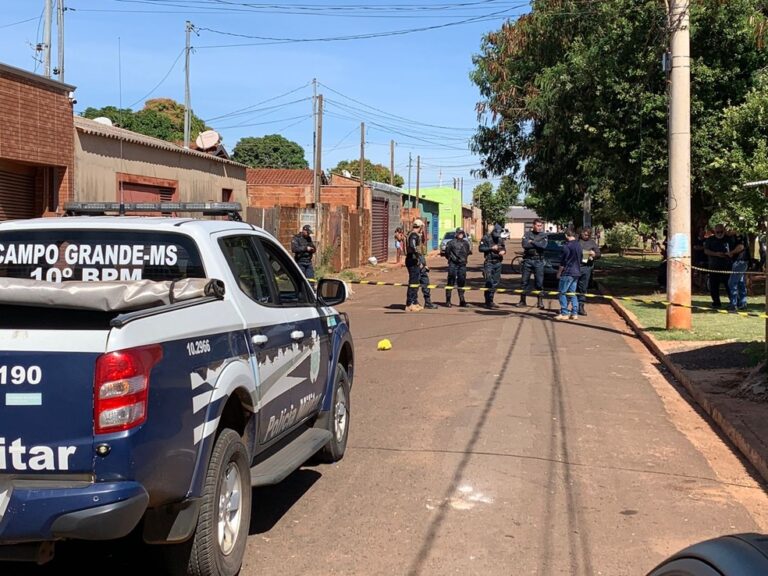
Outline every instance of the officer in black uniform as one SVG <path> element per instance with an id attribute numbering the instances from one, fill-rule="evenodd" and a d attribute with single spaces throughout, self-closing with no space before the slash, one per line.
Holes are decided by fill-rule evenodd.
<path id="1" fill-rule="evenodd" d="M 314 278 L 314 271 L 312 263 L 312 259 L 316 249 L 311 237 L 312 231 L 310 225 L 304 225 L 302 231 L 294 236 L 291 243 L 291 247 L 295 260 L 307 279 Z"/>
<path id="2" fill-rule="evenodd" d="M 406 259 L 405 261 L 408 272 L 408 285 L 407 294 L 406 311 L 421 311 L 423 308 L 432 309 L 438 308 L 431 301 L 431 292 L 428 286 L 429 282 L 428 269 L 426 265 L 426 261 L 421 252 L 420 246 L 422 242 L 422 236 L 424 224 L 422 220 L 418 218 L 414 220 L 411 231 L 406 239 Z M 415 285 L 420 285 L 425 301 L 424 308 L 418 304 L 418 289 Z"/>
<path id="3" fill-rule="evenodd" d="M 525 232 L 522 241 L 522 246 L 524 251 L 521 280 L 522 295 L 517 305 L 519 307 L 526 306 L 526 296 L 530 289 L 530 282 L 531 276 L 533 273 L 535 288 L 539 293 L 537 297 L 537 305 L 539 309 L 544 309 L 542 290 L 543 290 L 544 272 L 544 252 L 547 246 L 548 240 L 547 234 L 543 229 L 543 220 L 536 218 L 533 222 L 531 230 Z"/>
<path id="4" fill-rule="evenodd" d="M 461 228 L 457 228 L 453 239 L 448 242 L 445 249 L 445 256 L 448 261 L 448 275 L 447 282 L 448 286 L 462 288 L 465 286 L 466 278 L 466 269 L 468 257 L 471 252 L 470 244 L 466 239 L 464 230 Z M 464 290 L 458 290 L 460 307 L 467 307 Z M 452 288 L 446 288 L 446 306 L 451 307 Z"/>
<path id="5" fill-rule="evenodd" d="M 489 309 L 494 309 L 499 307 L 493 301 L 494 295 L 497 287 L 500 281 L 503 257 L 506 253 L 505 242 L 509 235 L 507 231 L 498 223 L 494 225 L 493 230 L 482 238 L 479 249 L 485 256 L 484 270 L 485 286 L 485 307 Z"/>

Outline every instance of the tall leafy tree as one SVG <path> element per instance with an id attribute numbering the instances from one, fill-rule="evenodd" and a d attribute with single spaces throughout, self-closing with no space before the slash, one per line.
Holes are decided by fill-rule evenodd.
<path id="1" fill-rule="evenodd" d="M 305 157 L 304 149 L 298 144 L 285 138 L 280 135 L 275 134 L 262 137 L 245 137 L 238 142 L 233 150 L 233 160 L 257 168 L 273 168 L 304 169 L 309 167 Z"/>
<path id="2" fill-rule="evenodd" d="M 585 192 L 591 193 L 595 221 L 610 224 L 616 220 L 657 222 L 665 212 L 667 180 L 667 108 L 666 79 L 659 64 L 666 49 L 670 29 L 664 1 L 656 0 L 603 0 L 595 3 L 576 0 L 533 0 L 531 13 L 485 36 L 479 54 L 475 56 L 472 80 L 479 86 L 482 98 L 477 107 L 481 122 L 472 146 L 483 158 L 481 175 L 502 174 L 522 168 L 527 191 L 526 203 L 550 220 L 577 220 Z M 726 107 L 742 103 L 755 81 L 755 74 L 768 63 L 765 52 L 757 48 L 755 18 L 760 16 L 761 0 L 696 0 L 691 6 L 692 96 L 694 210 L 701 214 L 710 208 L 715 192 L 704 168 L 714 158 L 711 137 L 718 135 Z"/>
<path id="3" fill-rule="evenodd" d="M 480 208 L 482 212 L 483 226 L 484 231 L 490 224 L 497 223 L 504 223 L 509 207 L 516 203 L 518 193 L 517 188 L 508 184 L 499 186 L 495 191 L 491 182 L 484 182 L 479 184 L 473 189 L 472 196 L 474 205 Z"/>
<path id="4" fill-rule="evenodd" d="M 364 180 L 386 183 L 390 183 L 390 169 L 381 164 L 373 164 L 369 159 L 364 159 Z M 347 171 L 353 176 L 358 177 L 360 171 L 359 160 L 345 160 L 339 162 L 331 172 L 340 173 Z M 404 183 L 403 177 L 395 173 L 393 181 L 395 186 L 402 187 Z"/>
<path id="5" fill-rule="evenodd" d="M 164 140 L 181 144 L 184 137 L 184 106 L 171 99 L 163 98 L 147 100 L 143 109 L 135 112 L 130 109 L 122 109 L 112 106 L 97 108 L 90 107 L 85 110 L 82 115 L 87 118 L 107 117 L 117 126 L 139 133 Z M 200 132 L 210 129 L 202 119 L 192 113 L 190 128 L 191 141 L 195 139 Z"/>

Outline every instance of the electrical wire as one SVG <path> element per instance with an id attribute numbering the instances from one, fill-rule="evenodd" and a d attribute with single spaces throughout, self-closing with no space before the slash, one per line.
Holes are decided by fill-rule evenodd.
<path id="1" fill-rule="evenodd" d="M 262 42 L 219 45 L 208 45 L 196 46 L 201 49 L 233 47 L 239 47 L 270 44 L 301 43 L 344 41 L 368 39 L 404 35 L 429 31 L 500 18 L 504 14 L 510 12 L 514 8 L 507 8 L 496 12 L 452 22 L 399 30 L 358 34 L 343 36 L 307 38 L 273 37 L 242 34 L 202 27 L 198 30 L 231 37 L 258 40 Z M 527 6 L 527 2 L 519 6 Z"/>
<path id="2" fill-rule="evenodd" d="M 142 102 L 156 91 L 165 81 L 174 69 L 182 55 L 184 54 L 186 48 L 182 48 L 178 55 L 171 66 L 161 80 L 146 94 L 132 103 L 128 107 L 130 110 L 134 106 Z"/>
<path id="3" fill-rule="evenodd" d="M 29 22 L 36 20 L 40 17 L 33 17 L 27 19 L 2 25 L 0 25 L 0 29 L 10 27 Z"/>
<path id="4" fill-rule="evenodd" d="M 241 114 L 246 111 L 266 103 L 285 97 L 301 90 L 309 86 L 312 82 L 308 82 L 303 85 L 282 94 L 267 99 L 248 106 L 225 114 L 209 118 L 204 121 L 207 122 Z M 294 101 L 294 102 L 298 102 L 306 100 L 306 99 Z"/>

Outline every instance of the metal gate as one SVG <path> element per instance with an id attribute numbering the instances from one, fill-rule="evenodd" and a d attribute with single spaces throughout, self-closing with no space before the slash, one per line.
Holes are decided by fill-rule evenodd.
<path id="1" fill-rule="evenodd" d="M 435 215 L 432 220 L 431 225 L 431 236 L 430 241 L 432 250 L 438 249 L 440 240 L 439 235 L 439 221 L 437 215 Z"/>
<path id="2" fill-rule="evenodd" d="M 388 258 L 388 234 L 389 224 L 388 201 L 383 199 L 374 198 L 372 202 L 372 255 L 376 257 L 379 262 L 386 262 Z"/>
<path id="3" fill-rule="evenodd" d="M 35 182 L 34 170 L 14 172 L 0 170 L 0 220 L 35 218 L 34 196 Z"/>

